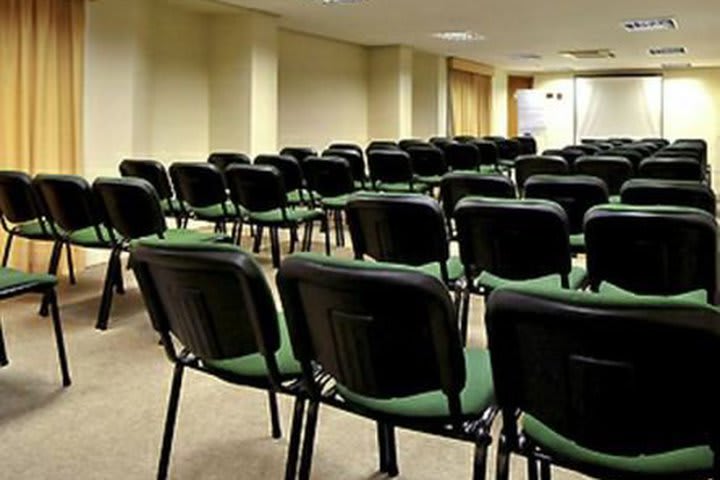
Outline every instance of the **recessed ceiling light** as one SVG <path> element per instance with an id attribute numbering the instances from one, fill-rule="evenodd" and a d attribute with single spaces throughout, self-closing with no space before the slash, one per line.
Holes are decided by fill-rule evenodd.
<path id="1" fill-rule="evenodd" d="M 509 55 L 510 58 L 518 60 L 541 60 L 542 56 L 538 54 L 532 53 L 515 53 Z"/>
<path id="2" fill-rule="evenodd" d="M 651 47 L 648 51 L 651 56 L 656 56 L 686 55 L 687 51 L 686 47 L 678 46 L 673 46 L 671 47 Z"/>
<path id="3" fill-rule="evenodd" d="M 347 4 L 361 3 L 362 2 L 366 0 L 321 0 L 321 3 L 325 5 Z"/>
<path id="4" fill-rule="evenodd" d="M 681 63 L 677 62 L 679 63 L 663 63 L 660 68 L 667 69 L 682 69 L 691 68 L 693 64 L 689 63 Z"/>
<path id="5" fill-rule="evenodd" d="M 615 58 L 615 55 L 613 51 L 609 49 L 593 49 L 589 50 L 573 50 L 563 51 L 559 52 L 560 55 L 568 58 L 575 59 L 583 60 L 590 59 L 608 59 Z"/>
<path id="6" fill-rule="evenodd" d="M 443 32 L 440 32 L 433 34 L 433 37 L 443 40 L 447 41 L 460 42 L 466 42 L 481 41 L 485 39 L 483 35 L 470 31 L 447 31 Z"/>
<path id="7" fill-rule="evenodd" d="M 643 32 L 665 30 L 674 30 L 678 29 L 678 23 L 674 18 L 668 17 L 660 17 L 662 18 L 628 20 L 623 22 L 623 26 L 627 32 Z"/>

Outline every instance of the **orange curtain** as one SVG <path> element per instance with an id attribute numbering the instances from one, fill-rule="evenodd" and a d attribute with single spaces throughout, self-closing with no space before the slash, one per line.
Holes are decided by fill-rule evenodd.
<path id="1" fill-rule="evenodd" d="M 451 69 L 449 73 L 450 99 L 451 104 L 452 134 L 457 135 L 469 135 L 480 136 L 489 134 L 491 117 L 491 91 L 492 85 L 490 76 L 461 70 Z"/>
<path id="2" fill-rule="evenodd" d="M 0 168 L 25 171 L 32 175 L 40 172 L 55 173 L 80 173 L 82 141 L 82 115 L 85 0 L 0 0 Z M 10 266 L 39 271 L 47 269 L 49 246 L 39 242 L 28 242 L 19 239 L 14 242 Z M 0 238 L 4 247 L 4 231 Z"/>

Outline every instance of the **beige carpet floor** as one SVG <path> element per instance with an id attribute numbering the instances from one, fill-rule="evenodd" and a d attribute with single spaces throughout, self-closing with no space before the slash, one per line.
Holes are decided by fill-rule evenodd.
<path id="1" fill-rule="evenodd" d="M 73 380 L 73 386 L 62 390 L 50 322 L 37 315 L 37 298 L 31 297 L 3 302 L 0 307 L 10 365 L 0 370 L 0 479 L 152 479 L 155 475 L 172 369 L 151 327 L 131 272 L 125 271 L 129 291 L 114 300 L 109 331 L 99 332 L 94 327 L 105 266 L 95 266 L 80 273 L 77 286 L 70 286 L 63 279 L 60 289 L 61 311 Z M 284 439 L 271 440 L 265 392 L 230 385 L 190 370 L 185 377 L 170 472 L 171 479 L 279 479 L 283 477 L 292 399 L 280 397 Z M 374 423 L 326 407 L 321 412 L 313 469 L 314 479 L 383 479 L 378 473 Z M 473 448 L 470 444 L 399 430 L 398 439 L 400 479 L 470 479 Z M 471 321 L 471 344 L 485 344 L 481 301 L 477 300 L 473 306 Z M 274 290 L 274 275 L 267 244 L 258 257 Z M 525 479 L 525 463 L 517 458 L 513 460 L 512 479 Z M 553 477 L 562 480 L 581 477 L 558 470 Z M 490 450 L 488 478 L 494 478 L 494 451 Z M 349 248 L 335 249 L 334 255 L 350 256 Z M 313 250 L 322 251 L 319 236 Z"/>

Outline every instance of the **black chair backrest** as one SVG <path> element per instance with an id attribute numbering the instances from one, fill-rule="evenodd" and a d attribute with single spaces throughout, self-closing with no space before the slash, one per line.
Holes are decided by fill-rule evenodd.
<path id="1" fill-rule="evenodd" d="M 587 213 L 585 223 L 585 237 L 587 253 L 587 268 L 592 288 L 597 288 L 601 281 L 606 281 L 637 294 L 673 295 L 701 289 L 708 291 L 708 300 L 714 303 L 717 289 L 717 230 L 715 218 L 704 211 L 692 208 L 660 206 L 598 206 Z"/>
<path id="2" fill-rule="evenodd" d="M 444 176 L 441 183 L 440 192 L 440 197 L 442 205 L 446 218 L 451 218 L 458 202 L 462 199 L 469 196 L 478 196 L 496 198 L 504 198 L 511 199 L 516 198 L 516 189 L 512 180 L 504 175 L 483 175 L 471 172 L 451 172 Z"/>
<path id="3" fill-rule="evenodd" d="M 351 170 L 353 178 L 356 181 L 361 182 L 367 178 L 366 167 L 362 152 L 358 153 L 358 151 L 353 149 L 341 149 L 334 148 L 325 150 L 322 154 L 325 157 L 341 157 L 347 161 Z"/>
<path id="4" fill-rule="evenodd" d="M 280 155 L 285 156 L 289 156 L 293 158 L 302 166 L 305 159 L 311 157 L 317 157 L 318 153 L 314 148 L 310 147 L 284 147 L 279 153 Z"/>
<path id="5" fill-rule="evenodd" d="M 304 183 L 303 172 L 299 162 L 295 157 L 288 155 L 273 155 L 265 154 L 256 156 L 254 164 L 259 165 L 269 165 L 275 167 L 282 175 L 285 188 L 288 192 L 301 189 Z"/>
<path id="6" fill-rule="evenodd" d="M 674 157 L 676 158 L 653 157 L 644 159 L 640 164 L 638 176 L 642 178 L 646 178 L 676 180 L 685 180 L 702 181 L 705 177 L 705 173 L 700 162 L 693 158 Z"/>
<path id="7" fill-rule="evenodd" d="M 572 145 L 567 147 L 563 150 L 578 150 L 582 151 L 584 155 L 594 155 L 599 153 L 602 149 L 598 147 L 593 144 L 582 144 L 578 145 Z"/>
<path id="8" fill-rule="evenodd" d="M 635 141 L 633 138 L 627 137 L 610 137 L 607 141 L 616 145 L 623 145 L 632 143 Z"/>
<path id="9" fill-rule="evenodd" d="M 513 138 L 520 143 L 520 155 L 535 155 L 537 152 L 537 143 L 535 139 L 531 136 L 518 136 Z"/>
<path id="10" fill-rule="evenodd" d="M 352 150 L 358 153 L 362 159 L 364 156 L 364 152 L 361 146 L 357 144 L 351 143 L 347 143 L 335 142 L 330 144 L 327 148 L 327 150 Z"/>
<path id="11" fill-rule="evenodd" d="M 397 142 L 389 140 L 376 140 L 370 142 L 367 146 L 366 151 L 366 155 L 370 156 L 369 155 L 371 151 L 378 150 L 398 150 L 400 149 Z"/>
<path id="12" fill-rule="evenodd" d="M 619 156 L 625 158 L 630 161 L 633 166 L 633 170 L 637 173 L 639 166 L 640 162 L 646 157 L 644 154 L 636 150 L 627 148 L 616 147 L 612 149 L 604 152 L 603 155 L 615 156 Z"/>
<path id="13" fill-rule="evenodd" d="M 42 211 L 37 197 L 33 189 L 31 177 L 26 173 L 18 171 L 0 171 L 0 218 L 4 219 L 16 224 L 37 220 L 42 218 Z"/>
<path id="14" fill-rule="evenodd" d="M 457 135 L 453 137 L 454 142 L 464 143 L 471 142 L 479 140 L 479 137 L 471 135 Z"/>
<path id="15" fill-rule="evenodd" d="M 618 195 L 623 184 L 633 176 L 633 166 L 631 162 L 624 157 L 616 156 L 596 155 L 598 156 L 584 156 L 577 159 L 574 164 L 574 170 L 577 174 L 594 176 L 603 180 L 606 184 L 609 195 Z"/>
<path id="16" fill-rule="evenodd" d="M 304 165 L 304 169 L 307 185 L 309 191 L 318 193 L 321 197 L 334 197 L 350 193 L 355 190 L 351 169 L 349 163 L 344 158 L 329 156 L 322 157 L 310 157 L 305 160 Z"/>
<path id="17" fill-rule="evenodd" d="M 259 212 L 272 210 L 280 208 L 284 210 L 287 205 L 287 193 L 284 183 L 284 177 L 276 167 L 271 165 L 257 165 L 234 165 L 228 168 L 226 175 L 231 200 L 234 204 L 242 206 L 252 212 Z"/>
<path id="18" fill-rule="evenodd" d="M 409 148 L 415 146 L 427 146 L 429 142 L 416 138 L 407 138 L 405 139 L 401 139 L 398 143 L 399 148 L 407 152 Z"/>
<path id="19" fill-rule="evenodd" d="M 83 177 L 74 175 L 40 174 L 35 177 L 33 182 L 35 189 L 38 193 L 41 205 L 52 221 L 64 231 L 69 233 L 89 227 L 97 227 L 102 223 L 103 214 L 91 187 Z M 104 238 L 98 229 L 98 237 Z"/>
<path id="20" fill-rule="evenodd" d="M 715 216 L 716 210 L 716 196 L 712 189 L 707 184 L 694 181 L 648 179 L 634 179 L 625 183 L 621 191 L 621 199 L 622 203 L 637 205 L 666 205 L 690 207 L 701 209 Z"/>
<path id="21" fill-rule="evenodd" d="M 125 240 L 135 239 L 151 235 L 158 235 L 162 237 L 167 228 L 159 198 L 153 186 L 144 179 L 127 177 L 129 178 L 97 178 L 93 184 L 93 189 L 97 197 L 102 203 L 108 226 L 115 229 Z"/>
<path id="22" fill-rule="evenodd" d="M 522 190 L 527 179 L 536 174 L 565 174 L 569 173 L 569 168 L 568 164 L 563 158 L 558 156 L 534 155 L 519 156 L 515 161 L 515 168 L 516 182 L 519 189 Z"/>
<path id="23" fill-rule="evenodd" d="M 522 154 L 522 148 L 520 143 L 515 139 L 502 139 L 494 142 L 497 147 L 498 153 L 498 157 L 505 160 L 514 160 L 518 156 Z"/>
<path id="24" fill-rule="evenodd" d="M 667 146 L 671 144 L 670 143 L 667 139 L 661 138 L 643 138 L 640 142 L 647 143 L 652 143 L 656 145 L 659 149 Z"/>
<path id="25" fill-rule="evenodd" d="M 368 154 L 368 162 L 370 177 L 373 183 L 380 182 L 388 183 L 403 182 L 410 182 L 413 178 L 413 172 L 410 158 L 406 151 L 398 150 L 371 150 Z"/>
<path id="26" fill-rule="evenodd" d="M 430 145 L 422 145 L 416 144 L 407 148 L 407 152 L 410 156 L 412 169 L 416 175 L 423 176 L 436 176 L 445 174 L 448 170 L 444 153 L 440 148 Z"/>
<path id="27" fill-rule="evenodd" d="M 476 147 L 478 151 L 479 159 L 479 163 L 482 165 L 490 165 L 492 166 L 497 165 L 500 158 L 507 159 L 512 157 L 508 157 L 502 156 L 500 150 L 500 146 L 494 142 L 486 140 L 475 140 L 467 143 Z M 512 154 L 512 152 L 505 152 L 508 154 Z"/>
<path id="28" fill-rule="evenodd" d="M 170 167 L 170 174 L 179 199 L 194 207 L 205 207 L 224 203 L 227 199 L 223 174 L 217 167 L 209 163 L 198 163 L 175 162 Z"/>
<path id="29" fill-rule="evenodd" d="M 555 203 L 542 200 L 505 200 L 474 197 L 467 197 L 457 204 L 454 214 L 462 264 L 473 274 L 485 271 L 509 280 L 524 280 L 552 274 L 568 275 L 571 270 L 571 260 L 568 218 L 562 207 Z"/>
<path id="30" fill-rule="evenodd" d="M 475 144 L 475 139 L 464 143 L 460 143 L 456 142 L 445 147 L 445 156 L 448 167 L 452 170 L 477 170 L 481 162 L 479 149 Z"/>
<path id="31" fill-rule="evenodd" d="M 717 411 L 718 391 L 712 384 L 713 368 L 720 359 L 720 317 L 714 309 L 686 302 L 670 302 L 659 298 L 626 302 L 613 301 L 598 295 L 569 292 L 542 293 L 526 287 L 515 286 L 497 290 L 489 299 L 486 317 L 496 399 L 503 412 L 504 430 L 511 443 L 517 442 L 516 419 L 518 410 L 528 414 L 558 434 L 587 449 L 623 457 L 649 455 L 709 444 L 718 448 L 719 425 Z M 668 372 L 672 372 L 673 388 L 667 388 Z"/>
<path id="32" fill-rule="evenodd" d="M 526 181 L 524 193 L 526 198 L 534 198 L 550 200 L 555 202 L 562 206 L 567 215 L 571 234 L 583 233 L 583 223 L 586 212 L 591 208 L 598 205 L 609 203 L 608 190 L 603 180 L 592 176 L 574 175 L 535 175 Z"/>
<path id="33" fill-rule="evenodd" d="M 452 139 L 448 137 L 444 136 L 435 136 L 430 138 L 429 138 L 428 142 L 439 147 L 447 144 L 452 143 Z"/>
<path id="34" fill-rule="evenodd" d="M 703 164 L 707 163 L 707 142 L 702 139 L 693 139 L 687 138 L 685 139 L 678 139 L 671 145 L 667 147 L 670 149 L 676 149 L 683 150 L 681 149 L 694 150 L 701 152 L 702 160 Z"/>
<path id="35" fill-rule="evenodd" d="M 564 148 L 560 151 L 560 155 L 564 158 L 570 167 L 572 167 L 576 159 L 588 154 L 583 150 L 579 149 L 574 146 L 569 146 Z M 547 153 L 544 153 L 545 156 Z"/>
<path id="36" fill-rule="evenodd" d="M 126 159 L 121 162 L 119 167 L 120 173 L 123 177 L 132 177 L 141 178 L 152 184 L 161 200 L 171 199 L 174 195 L 167 172 L 164 165 L 158 161 L 150 159 Z"/>
<path id="37" fill-rule="evenodd" d="M 459 421 L 460 409 L 459 393 L 464 386 L 466 373 L 454 309 L 446 287 L 436 278 L 410 269 L 359 261 L 351 262 L 308 254 L 300 254 L 285 259 L 278 273 L 277 280 L 295 354 L 302 365 L 305 381 L 316 395 L 321 388 L 314 378 L 313 364 L 317 364 L 340 384 L 356 393 L 382 399 L 408 396 L 441 389 L 446 395 L 451 418 Z"/>
<path id="38" fill-rule="evenodd" d="M 208 162 L 214 165 L 223 173 L 229 165 L 240 163 L 241 164 L 250 164 L 251 162 L 250 158 L 246 155 L 242 153 L 226 152 L 212 152 L 208 158 Z"/>
<path id="39" fill-rule="evenodd" d="M 352 197 L 346 208 L 347 221 L 352 239 L 355 258 L 360 259 L 367 255 L 378 261 L 390 262 L 416 266 L 427 264 L 433 262 L 445 262 L 449 257 L 449 248 L 446 233 L 444 216 L 437 201 L 426 195 L 387 195 L 367 193 Z"/>
<path id="40" fill-rule="evenodd" d="M 131 264 L 137 279 L 154 328 L 160 334 L 167 353 L 174 360 L 179 356 L 173 346 L 173 338 L 201 360 L 224 360 L 259 353 L 264 356 L 271 381 L 278 382 L 279 376 L 274 353 L 280 349 L 280 333 L 277 313 L 271 292 L 261 269 L 250 255 L 233 246 L 206 243 L 170 244 L 143 240 L 133 248 Z"/>

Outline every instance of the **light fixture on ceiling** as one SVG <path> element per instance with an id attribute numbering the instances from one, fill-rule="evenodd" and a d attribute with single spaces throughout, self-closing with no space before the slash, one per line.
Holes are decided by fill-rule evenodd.
<path id="1" fill-rule="evenodd" d="M 350 4 L 361 3 L 365 1 L 366 0 L 320 0 L 323 5 L 341 5 Z"/>
<path id="2" fill-rule="evenodd" d="M 481 41 L 485 39 L 483 35 L 470 31 L 445 31 L 443 32 L 434 33 L 433 36 L 435 38 L 447 41 L 460 42 L 468 42 Z"/>
<path id="3" fill-rule="evenodd" d="M 541 60 L 542 56 L 538 54 L 532 53 L 513 53 L 515 54 L 510 54 L 509 57 L 516 60 L 523 60 L 532 61 Z"/>
<path id="4" fill-rule="evenodd" d="M 559 54 L 565 57 L 577 60 L 602 59 L 610 59 L 615 58 L 615 54 L 612 50 L 608 49 L 588 49 L 584 50 L 568 50 L 559 52 Z"/>
<path id="5" fill-rule="evenodd" d="M 673 46 L 669 47 L 653 47 L 649 48 L 648 53 L 652 56 L 672 56 L 683 55 L 687 54 L 687 48 L 682 46 Z"/>
<path id="6" fill-rule="evenodd" d="M 679 28 L 676 20 L 671 17 L 659 17 L 661 18 L 628 20 L 623 22 L 624 29 L 629 32 L 647 32 L 651 31 L 674 30 Z"/>
<path id="7" fill-rule="evenodd" d="M 684 69 L 691 68 L 693 64 L 689 63 L 686 63 L 679 62 L 675 63 L 665 63 L 661 64 L 661 68 L 664 69 Z"/>

